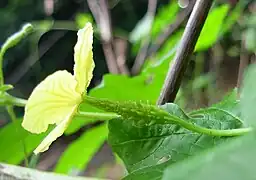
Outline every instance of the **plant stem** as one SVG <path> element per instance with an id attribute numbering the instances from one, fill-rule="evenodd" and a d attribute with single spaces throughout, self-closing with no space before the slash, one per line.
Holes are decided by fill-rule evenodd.
<path id="1" fill-rule="evenodd" d="M 121 116 L 114 113 L 108 113 L 92 112 L 83 112 L 79 111 L 78 114 L 75 115 L 78 116 L 89 118 L 103 120 L 108 120 L 121 117 Z"/>
<path id="2" fill-rule="evenodd" d="M 24 38 L 29 34 L 33 32 L 33 26 L 30 24 L 25 24 L 19 32 L 17 32 L 8 38 L 7 39 L 2 46 L 0 50 L 0 85 L 1 87 L 4 83 L 3 70 L 3 59 L 4 55 L 8 49 L 15 46 Z"/>
<path id="3" fill-rule="evenodd" d="M 12 96 L 11 104 L 15 106 L 24 107 L 25 107 L 25 106 L 27 102 L 27 100 L 15 97 Z"/>
<path id="4" fill-rule="evenodd" d="M 252 129 L 251 127 L 245 128 L 234 129 L 222 130 L 214 129 L 210 129 L 193 124 L 180 118 L 176 116 L 171 115 L 165 120 L 169 120 L 171 122 L 175 122 L 185 128 L 194 132 L 201 133 L 199 134 L 204 134 L 212 136 L 219 136 L 219 137 L 223 136 L 227 137 L 244 135 L 245 134 L 252 131 Z"/>
<path id="5" fill-rule="evenodd" d="M 179 89 L 183 76 L 189 63 L 189 58 L 193 52 L 195 46 L 198 38 L 202 29 L 207 16 L 211 6 L 213 2 L 213 0 L 197 0 L 194 7 L 187 24 L 183 35 L 176 53 L 173 63 L 170 67 L 168 72 L 157 103 L 159 105 L 161 105 L 167 102 L 173 102 Z"/>
<path id="6" fill-rule="evenodd" d="M 0 99 L 0 105 L 9 105 L 21 107 L 25 107 L 25 106 L 27 102 L 27 100 L 19 98 L 12 96 L 7 93 L 4 94 L 6 95 L 2 96 L 4 97 Z"/>
<path id="7" fill-rule="evenodd" d="M 38 162 L 40 154 L 39 156 L 39 154 L 37 155 L 33 153 L 29 162 L 28 167 L 28 168 L 35 169 Z"/>

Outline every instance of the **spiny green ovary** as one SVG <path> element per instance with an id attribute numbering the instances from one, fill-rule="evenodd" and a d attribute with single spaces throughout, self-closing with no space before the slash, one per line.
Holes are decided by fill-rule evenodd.
<path id="1" fill-rule="evenodd" d="M 113 101 L 105 99 L 98 99 L 90 97 L 86 98 L 87 103 L 91 104 L 94 106 L 109 112 L 114 112 L 120 115 L 125 119 L 133 119 L 135 124 L 138 125 L 151 125 L 157 123 L 163 124 L 167 123 L 166 119 L 167 119 L 169 114 L 161 109 L 156 107 L 156 106 L 133 101 L 122 102 L 118 101 Z"/>

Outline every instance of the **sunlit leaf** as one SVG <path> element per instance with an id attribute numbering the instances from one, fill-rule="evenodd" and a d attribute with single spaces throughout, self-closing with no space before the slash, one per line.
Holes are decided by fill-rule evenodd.
<path id="1" fill-rule="evenodd" d="M 71 144 L 68 147 L 62 155 L 55 168 L 55 171 L 61 173 L 69 173 L 73 171 L 71 170 L 77 170 L 81 171 L 86 168 L 86 167 L 90 161 L 102 145 L 106 139 L 107 138 L 108 130 L 105 123 L 97 127 L 93 128 L 92 128 L 85 132 L 84 134 Z"/>
<path id="2" fill-rule="evenodd" d="M 214 9 L 210 12 L 208 16 L 201 32 L 195 48 L 195 51 L 201 51 L 206 49 L 213 45 L 216 41 L 220 32 L 224 19 L 226 16 L 229 9 L 229 5 L 225 4 Z"/>
<path id="3" fill-rule="evenodd" d="M 39 135 L 33 134 L 30 133 L 24 130 L 21 126 L 21 120 L 17 118 L 16 123 L 10 123 L 0 129 L 0 138 L 1 136 L 0 147 L 1 151 L 0 156 L 0 162 L 2 162 L 12 164 L 18 164 L 22 162 L 24 160 L 25 156 L 25 151 L 29 156 L 32 152 L 38 145 L 47 134 L 50 130 L 45 133 Z"/>

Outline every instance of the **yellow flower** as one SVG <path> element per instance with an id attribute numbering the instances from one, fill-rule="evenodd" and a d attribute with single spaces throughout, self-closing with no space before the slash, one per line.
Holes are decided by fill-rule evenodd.
<path id="1" fill-rule="evenodd" d="M 25 108 L 25 113 L 22 125 L 25 129 L 33 133 L 40 133 L 45 132 L 50 124 L 56 124 L 56 126 L 49 134 L 34 151 L 35 155 L 37 153 L 47 151 L 52 142 L 62 135 L 67 128 L 76 112 L 79 105 L 82 101 L 83 95 L 88 87 L 93 75 L 92 73 L 95 66 L 93 59 L 92 47 L 93 39 L 93 29 L 91 24 L 87 23 L 84 28 L 79 30 L 77 34 L 78 38 L 77 43 L 74 48 L 74 59 L 75 63 L 74 68 L 74 75 L 64 70 L 56 72 L 50 75 L 35 88 L 32 93 Z"/>

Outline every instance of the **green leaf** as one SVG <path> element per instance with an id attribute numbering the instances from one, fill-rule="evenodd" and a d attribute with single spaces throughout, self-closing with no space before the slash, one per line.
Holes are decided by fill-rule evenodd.
<path id="1" fill-rule="evenodd" d="M 245 76 L 243 84 L 244 84 L 242 89 L 241 92 L 241 106 L 242 116 L 244 120 L 245 120 L 247 124 L 255 126 L 256 124 L 256 114 L 255 110 L 256 104 L 256 85 L 255 81 L 256 73 L 256 64 L 254 64 L 250 66 L 245 74 Z"/>
<path id="2" fill-rule="evenodd" d="M 215 137 L 194 133 L 183 128 L 177 125 L 163 125 L 155 124 L 157 125 L 138 127 L 132 126 L 131 121 L 133 120 L 126 121 L 118 119 L 109 121 L 109 142 L 116 153 L 121 157 L 130 173 L 142 168 L 153 166 L 153 167 L 164 162 L 171 164 L 184 159 L 197 153 L 203 150 L 211 147 L 219 143 L 227 140 L 227 138 Z M 171 114 L 195 123 L 205 127 L 217 129 L 228 129 L 241 127 L 241 121 L 235 117 L 231 118 L 226 122 L 226 118 L 216 119 L 224 113 L 222 111 L 214 112 L 210 111 L 208 112 L 209 116 L 197 118 L 191 118 L 184 113 L 176 104 L 167 104 L 162 107 Z M 227 113 L 221 116 L 223 117 L 227 116 Z"/>
<path id="3" fill-rule="evenodd" d="M 134 29 L 131 33 L 130 38 L 131 39 L 133 43 L 132 48 L 132 53 L 135 54 L 138 52 L 140 45 L 140 40 L 148 34 L 150 29 L 151 29 L 151 33 L 152 39 L 155 39 L 158 35 L 162 33 L 164 29 L 175 21 L 176 16 L 179 9 L 178 3 L 174 1 L 170 1 L 170 3 L 166 5 L 159 8 L 156 15 L 155 14 L 154 20 L 155 21 L 151 22 L 150 21 L 152 17 L 148 17 L 147 15 L 144 16 L 142 20 L 140 20 Z M 147 28 L 150 24 L 152 27 Z M 172 38 L 173 37 L 169 38 L 172 39 Z"/>
<path id="4" fill-rule="evenodd" d="M 68 127 L 64 133 L 66 135 L 70 135 L 74 133 L 80 129 L 81 127 L 89 124 L 97 122 L 99 120 L 86 118 L 83 117 L 75 116 L 72 121 L 70 125 Z M 87 106 L 83 106 L 82 111 L 89 112 L 87 111 L 94 112 L 95 112 L 100 111 L 95 109 L 95 111 L 94 110 L 93 108 L 89 106 L 87 109 Z"/>
<path id="5" fill-rule="evenodd" d="M 190 112 L 189 115 L 192 119 L 201 120 L 202 121 L 198 121 L 198 124 L 205 127 L 210 128 L 212 128 L 211 122 L 211 120 L 214 124 L 216 120 L 223 122 L 220 124 L 218 129 L 232 129 L 236 127 L 242 127 L 243 123 L 241 119 L 240 120 L 241 113 L 239 108 L 239 102 L 237 99 L 237 94 L 236 90 L 235 90 L 230 93 L 224 97 L 222 101 L 218 103 L 211 106 L 212 107 L 197 110 Z"/>
<path id="6" fill-rule="evenodd" d="M 77 170 L 81 171 L 86 168 L 86 167 L 90 161 L 102 145 L 107 138 L 108 130 L 105 123 L 94 128 L 92 128 L 87 131 L 78 139 L 68 146 L 68 147 L 62 155 L 56 166 L 55 171 L 55 172 L 62 173 L 69 173 L 73 170 Z"/>
<path id="7" fill-rule="evenodd" d="M 157 165 L 148 167 L 134 171 L 127 176 L 122 179 L 125 180 L 161 180 L 165 169 L 168 167 L 169 163 L 167 162 L 168 163 L 164 163 Z"/>
<path id="8" fill-rule="evenodd" d="M 151 33 L 153 37 L 154 38 L 161 33 L 164 29 L 175 21 L 176 17 L 177 14 L 180 8 L 179 7 L 178 3 L 175 1 L 170 1 L 170 3 L 164 6 L 159 9 L 157 14 L 156 14 L 152 28 L 152 32 Z"/>
<path id="9" fill-rule="evenodd" d="M 210 12 L 208 16 L 201 32 L 195 48 L 195 51 L 201 51 L 206 49 L 213 45 L 216 41 L 218 39 L 219 35 L 224 19 L 226 16 L 229 9 L 229 5 L 225 4 L 219 7 L 214 9 Z"/>
<path id="10" fill-rule="evenodd" d="M 0 144 L 1 153 L 0 154 L 0 162 L 2 162 L 12 164 L 19 164 L 25 157 L 24 148 L 24 144 L 27 155 L 30 155 L 32 152 L 40 143 L 47 134 L 49 131 L 45 133 L 41 134 L 32 134 L 24 130 L 21 126 L 21 120 L 16 120 L 16 122 L 14 123 L 10 123 L 0 129 L 0 135 L 1 139 Z"/>
<path id="11" fill-rule="evenodd" d="M 179 164 L 172 166 L 165 170 L 163 180 L 175 179 L 180 180 L 201 180 L 208 179 L 206 180 L 226 179 L 239 180 L 243 179 L 250 180 L 255 180 L 255 171 L 256 159 L 255 153 L 256 149 L 255 142 L 256 144 L 255 134 L 251 134 L 241 137 L 232 139 L 230 142 L 220 145 L 215 148 L 210 150 L 191 159 L 186 160 Z"/>

